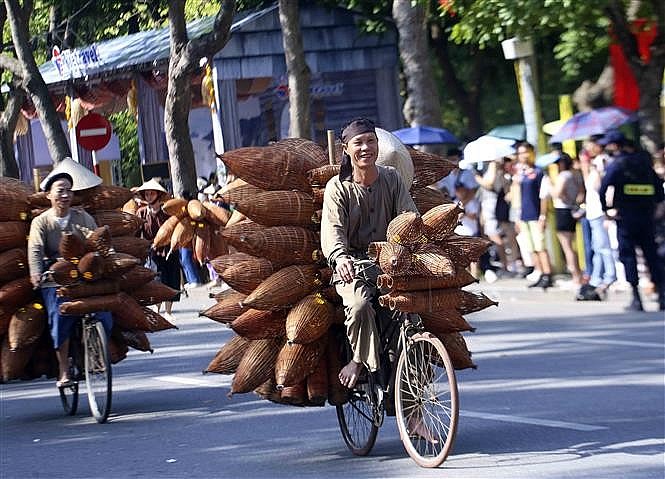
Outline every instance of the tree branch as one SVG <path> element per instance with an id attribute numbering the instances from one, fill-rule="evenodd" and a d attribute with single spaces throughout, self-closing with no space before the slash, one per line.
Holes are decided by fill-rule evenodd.
<path id="1" fill-rule="evenodd" d="M 230 30 L 232 23 L 235 10 L 235 0 L 223 0 L 219 10 L 215 17 L 213 31 L 196 39 L 190 40 L 186 48 L 184 61 L 187 63 L 186 68 L 194 68 L 198 66 L 199 59 L 205 56 L 210 58 L 227 44 L 230 37 Z"/>

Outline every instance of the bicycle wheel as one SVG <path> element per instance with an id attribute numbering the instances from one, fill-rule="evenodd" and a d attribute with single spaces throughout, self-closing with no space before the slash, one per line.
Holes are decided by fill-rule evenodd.
<path id="1" fill-rule="evenodd" d="M 78 406 L 79 392 L 79 386 L 77 381 L 73 381 L 67 386 L 59 388 L 59 393 L 62 405 L 66 415 L 72 416 L 76 414 Z"/>
<path id="2" fill-rule="evenodd" d="M 83 329 L 84 347 L 84 363 L 85 377 L 88 399 L 92 415 L 100 424 L 107 420 L 111 408 L 112 388 L 112 374 L 106 335 L 102 323 L 98 321 L 85 322 Z"/>
<path id="3" fill-rule="evenodd" d="M 396 371 L 396 379 L 395 402 L 397 421 L 401 439 L 407 452 L 417 464 L 423 467 L 438 467 L 444 461 L 451 450 L 457 428 L 458 414 L 458 393 L 455 375 L 451 360 L 440 340 L 428 333 L 420 333 L 411 337 L 408 344 L 401 352 Z"/>
<path id="4" fill-rule="evenodd" d="M 368 382 L 358 383 L 350 393 L 348 401 L 341 405 L 336 405 L 337 417 L 343 439 L 347 446 L 354 455 L 361 456 L 368 455 L 375 443 L 379 427 L 383 418 L 383 411 L 379 409 L 374 380 L 371 374 L 367 374 Z M 381 417 L 377 417 L 380 413 Z"/>

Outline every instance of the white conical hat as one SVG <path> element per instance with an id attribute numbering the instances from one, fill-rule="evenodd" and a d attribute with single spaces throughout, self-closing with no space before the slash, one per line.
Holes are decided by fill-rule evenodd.
<path id="1" fill-rule="evenodd" d="M 143 196 L 143 192 L 150 190 L 159 192 L 168 195 L 168 191 L 154 178 L 151 178 L 149 181 L 145 182 L 134 191 L 142 196 Z"/>
<path id="2" fill-rule="evenodd" d="M 60 161 L 40 184 L 40 188 L 44 190 L 50 179 L 57 174 L 64 173 L 69 174 L 73 181 L 72 191 L 78 191 L 88 189 L 100 185 L 103 180 L 88 169 L 75 161 L 71 157 L 66 157 Z"/>
<path id="3" fill-rule="evenodd" d="M 378 140 L 378 157 L 376 163 L 377 165 L 390 166 L 395 167 L 400 175 L 408 190 L 411 186 L 414 178 L 414 166 L 410 154 L 402 142 L 393 134 L 383 129 L 377 127 L 375 129 Z"/>

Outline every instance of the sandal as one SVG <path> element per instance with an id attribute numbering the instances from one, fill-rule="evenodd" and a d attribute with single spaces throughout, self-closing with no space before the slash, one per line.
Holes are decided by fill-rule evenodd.
<path id="1" fill-rule="evenodd" d="M 71 386 L 73 383 L 73 381 L 69 378 L 65 378 L 67 379 L 59 380 L 56 383 L 56 387 L 60 389 L 63 388 Z"/>

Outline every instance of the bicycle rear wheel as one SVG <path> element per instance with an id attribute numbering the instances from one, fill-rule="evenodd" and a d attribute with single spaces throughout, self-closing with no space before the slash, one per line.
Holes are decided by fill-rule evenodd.
<path id="1" fill-rule="evenodd" d="M 86 321 L 83 328 L 84 350 L 84 363 L 85 377 L 88 399 L 92 415 L 100 423 L 106 422 L 111 408 L 112 390 L 112 372 L 106 335 L 102 323 L 98 321 Z"/>
<path id="2" fill-rule="evenodd" d="M 341 405 L 336 406 L 338 421 L 342 436 L 348 448 L 356 456 L 367 456 L 375 444 L 380 422 L 377 417 L 378 407 L 375 385 L 372 374 L 367 373 L 368 381 L 357 384 L 350 393 L 348 401 Z M 384 411 L 380 411 L 381 416 Z"/>
<path id="3" fill-rule="evenodd" d="M 428 333 L 420 333 L 411 337 L 407 345 L 402 351 L 397 365 L 395 399 L 397 423 L 401 439 L 407 452 L 417 464 L 423 467 L 437 467 L 444 462 L 452 448 L 457 427 L 458 417 L 458 393 L 455 375 L 451 360 L 440 340 Z"/>

